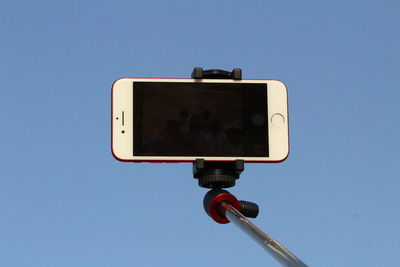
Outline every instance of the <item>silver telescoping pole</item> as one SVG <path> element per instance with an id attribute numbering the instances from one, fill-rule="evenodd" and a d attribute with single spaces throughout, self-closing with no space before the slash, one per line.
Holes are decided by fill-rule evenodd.
<path id="1" fill-rule="evenodd" d="M 224 212 L 226 217 L 229 221 L 233 223 L 250 236 L 266 250 L 270 254 L 283 266 L 290 267 L 308 267 L 304 263 L 288 250 L 285 247 L 265 233 L 250 221 L 236 209 L 233 206 L 226 202 L 222 202 L 220 205 L 220 209 Z"/>

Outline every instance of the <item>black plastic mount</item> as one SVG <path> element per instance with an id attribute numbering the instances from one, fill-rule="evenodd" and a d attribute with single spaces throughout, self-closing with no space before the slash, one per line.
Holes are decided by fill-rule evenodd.
<path id="1" fill-rule="evenodd" d="M 217 222 L 223 224 L 229 222 L 224 213 L 220 208 L 222 202 L 226 202 L 231 204 L 243 214 L 244 216 L 253 218 L 257 217 L 259 209 L 257 204 L 246 201 L 239 201 L 229 192 L 221 189 L 226 188 L 233 187 L 240 175 L 244 170 L 244 161 L 239 159 L 234 161 L 206 161 L 200 158 L 193 162 L 193 177 L 198 179 L 198 183 L 200 187 L 209 188 L 213 189 L 206 194 L 203 202 L 206 213 Z M 200 67 L 195 67 L 191 76 L 194 79 L 223 79 L 242 80 L 242 70 L 238 68 L 233 69 L 231 72 L 223 70 L 217 69 L 204 70 Z"/>
<path id="2" fill-rule="evenodd" d="M 194 79 L 226 79 L 241 80 L 242 78 L 242 70 L 239 68 L 234 68 L 231 72 L 223 70 L 217 69 L 204 70 L 200 67 L 195 67 L 192 73 L 191 77 Z"/>
<path id="3" fill-rule="evenodd" d="M 193 164 L 193 176 L 198 179 L 199 186 L 207 188 L 225 188 L 234 187 L 236 179 L 239 179 L 241 173 L 244 169 L 244 160 L 238 160 L 230 162 L 206 161 L 203 159 L 197 159 Z"/>
<path id="4" fill-rule="evenodd" d="M 200 187 L 211 188 L 228 188 L 235 185 L 235 180 L 239 178 L 240 174 L 244 169 L 244 160 L 238 160 L 230 162 L 216 161 L 206 161 L 202 159 L 197 159 L 193 164 L 193 176 L 198 179 L 199 185 Z M 242 70 L 239 68 L 234 68 L 231 72 L 223 70 L 217 69 L 204 70 L 200 67 L 194 67 L 191 77 L 194 79 L 225 79 L 242 80 Z"/>

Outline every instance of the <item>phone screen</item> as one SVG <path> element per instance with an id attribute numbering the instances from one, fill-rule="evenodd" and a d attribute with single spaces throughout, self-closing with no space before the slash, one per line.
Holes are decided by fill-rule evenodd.
<path id="1" fill-rule="evenodd" d="M 269 157 L 267 101 L 267 84 L 243 83 L 189 83 L 167 82 L 133 82 L 133 155 L 138 156 L 176 156 L 265 157 Z"/>

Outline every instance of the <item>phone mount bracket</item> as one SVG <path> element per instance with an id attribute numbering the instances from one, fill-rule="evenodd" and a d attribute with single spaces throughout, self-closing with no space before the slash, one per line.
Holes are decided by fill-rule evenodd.
<path id="1" fill-rule="evenodd" d="M 235 160 L 234 162 L 212 161 L 206 161 L 203 159 L 197 159 L 193 164 L 193 176 L 198 179 L 199 186 L 207 188 L 217 188 L 217 189 L 233 187 L 235 184 L 236 179 L 239 179 L 241 173 L 244 169 L 244 160 Z M 225 79 L 242 80 L 242 70 L 239 68 L 235 68 L 230 72 L 225 70 L 217 69 L 204 70 L 200 67 L 194 67 L 191 77 L 194 79 Z"/>
<path id="2" fill-rule="evenodd" d="M 220 208 L 221 204 L 225 202 L 230 203 L 236 207 L 241 213 L 247 217 L 256 218 L 259 212 L 258 205 L 254 203 L 246 201 L 239 201 L 231 193 L 221 188 L 226 188 L 233 187 L 240 175 L 244 170 L 244 161 L 239 159 L 232 161 L 206 161 L 200 158 L 193 161 L 193 177 L 197 179 L 200 187 L 209 188 L 211 189 L 206 195 L 203 202 L 206 213 L 217 222 L 223 224 L 229 222 Z M 223 70 L 217 69 L 204 70 L 200 67 L 195 67 L 191 76 L 194 79 L 223 79 L 242 80 L 242 70 L 239 68 L 234 68 L 231 72 Z"/>
<path id="3" fill-rule="evenodd" d="M 200 67 L 195 67 L 192 73 L 191 77 L 194 79 L 226 79 L 241 80 L 242 78 L 242 70 L 239 68 L 234 68 L 231 72 L 219 69 L 216 69 L 204 70 Z"/>

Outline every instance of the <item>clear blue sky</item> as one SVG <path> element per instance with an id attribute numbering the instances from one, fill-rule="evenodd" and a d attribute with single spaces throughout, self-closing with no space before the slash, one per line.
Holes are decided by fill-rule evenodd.
<path id="1" fill-rule="evenodd" d="M 260 216 L 253 221 L 311 266 L 395 266 L 400 248 L 400 194 L 399 164 L 400 34 L 400 1 L 213 1 L 2 1 L 0 5 L 0 100 L 2 129 L 0 135 L 0 266 L 14 267 L 165 266 L 279 266 L 274 259 L 233 225 L 217 225 L 203 211 L 202 200 L 206 190 L 198 187 L 192 176 L 190 164 L 134 164 L 115 161 L 110 152 L 110 86 L 119 77 L 161 77 L 188 78 L 193 67 L 232 69 L 237 66 L 243 69 L 244 78 L 284 80 L 289 90 L 291 153 L 287 161 L 280 164 L 249 164 L 232 192 L 240 198 L 257 202 L 261 208 Z"/>

